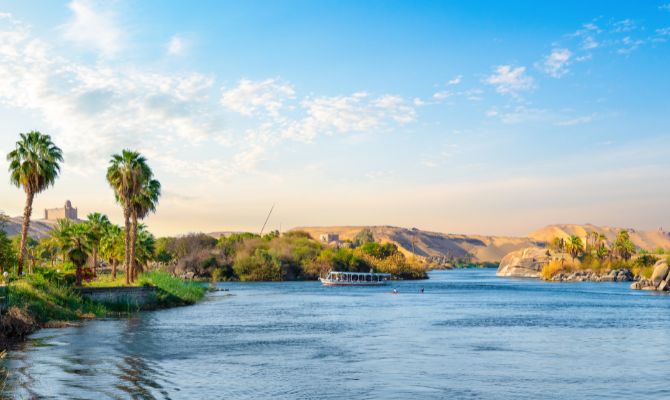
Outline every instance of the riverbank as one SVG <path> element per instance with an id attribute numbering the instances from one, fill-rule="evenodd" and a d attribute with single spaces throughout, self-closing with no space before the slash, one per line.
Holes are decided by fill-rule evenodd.
<path id="1" fill-rule="evenodd" d="M 0 318 L 0 348 L 6 348 L 13 343 L 23 339 L 40 328 L 66 326 L 86 320 L 102 317 L 120 317 L 140 311 L 176 307 L 194 304 L 205 296 L 206 289 L 202 284 L 185 281 L 162 272 L 150 272 L 141 275 L 138 280 L 138 285 L 155 287 L 155 293 L 150 301 L 139 303 L 131 301 L 121 301 L 103 302 L 90 300 L 78 293 L 77 288 L 69 284 L 58 275 L 36 273 L 14 281 L 8 285 L 8 309 Z"/>

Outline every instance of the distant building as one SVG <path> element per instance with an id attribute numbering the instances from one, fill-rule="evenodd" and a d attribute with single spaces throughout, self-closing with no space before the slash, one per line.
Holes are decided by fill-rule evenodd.
<path id="1" fill-rule="evenodd" d="M 74 208 L 69 200 L 67 200 L 63 208 L 45 209 L 44 219 L 53 221 L 62 219 L 78 220 L 78 212 L 77 208 Z"/>
<path id="2" fill-rule="evenodd" d="M 326 244 L 333 243 L 338 243 L 339 241 L 339 234 L 333 233 L 325 233 L 320 235 L 320 240 L 321 242 Z"/>

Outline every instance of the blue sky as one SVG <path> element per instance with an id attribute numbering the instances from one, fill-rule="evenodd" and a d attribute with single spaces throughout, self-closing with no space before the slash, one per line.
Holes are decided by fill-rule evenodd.
<path id="1" fill-rule="evenodd" d="M 8 153 L 20 132 L 35 129 L 51 134 L 66 154 L 62 177 L 54 188 L 36 198 L 36 209 L 56 206 L 68 198 L 84 212 L 102 210 L 118 221 L 121 215 L 103 178 L 109 155 L 129 146 L 148 156 L 166 191 L 157 214 L 147 222 L 159 234 L 199 231 L 258 229 L 270 204 L 277 203 L 272 228 L 306 225 L 390 224 L 449 232 L 520 235 L 550 223 L 587 223 L 653 229 L 670 225 L 668 208 L 670 77 L 670 2 L 516 2 L 284 1 L 206 2 L 123 1 L 101 2 L 78 0 L 63 2 L 0 2 L 0 150 Z M 0 209 L 12 215 L 20 214 L 24 195 L 5 184 L 0 187 Z"/>

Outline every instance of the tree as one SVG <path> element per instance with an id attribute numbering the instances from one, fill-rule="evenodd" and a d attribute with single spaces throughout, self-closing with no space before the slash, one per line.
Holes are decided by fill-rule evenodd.
<path id="1" fill-rule="evenodd" d="M 11 268 L 15 264 L 16 260 L 16 253 L 13 245 L 11 240 L 9 239 L 4 231 L 0 229 L 0 273 Z"/>
<path id="2" fill-rule="evenodd" d="M 86 225 L 88 230 L 89 240 L 91 248 L 93 260 L 93 273 L 96 274 L 98 266 L 98 252 L 101 239 L 105 231 L 110 224 L 108 217 L 106 215 L 95 212 L 96 213 L 90 213 L 87 217 Z"/>
<path id="3" fill-rule="evenodd" d="M 575 235 L 571 235 L 568 239 L 565 244 L 566 245 L 566 249 L 571 256 L 574 262 L 577 257 L 583 253 L 584 249 L 583 243 L 580 237 Z"/>
<path id="4" fill-rule="evenodd" d="M 112 267 L 112 278 L 116 280 L 118 264 L 124 260 L 125 253 L 124 252 L 124 233 L 121 227 L 110 223 L 106 228 L 100 240 L 100 250 L 102 257 L 110 263 Z"/>
<path id="5" fill-rule="evenodd" d="M 635 252 L 635 246 L 631 240 L 628 231 L 622 229 L 618 234 L 614 244 L 614 252 L 625 261 L 628 261 Z"/>
<path id="6" fill-rule="evenodd" d="M 133 212 L 133 202 L 136 196 L 140 193 L 143 183 L 151 179 L 152 173 L 146 162 L 146 159 L 137 152 L 129 150 L 124 150 L 119 154 L 113 155 L 108 168 L 106 176 L 108 182 L 114 191 L 116 200 L 122 207 L 124 218 L 124 263 L 126 270 L 126 284 L 130 284 L 131 274 L 131 219 Z"/>
<path id="7" fill-rule="evenodd" d="M 355 235 L 353 242 L 355 247 L 358 247 L 366 243 L 374 242 L 375 241 L 374 236 L 372 232 L 369 228 L 364 228 Z"/>
<path id="8" fill-rule="evenodd" d="M 85 224 L 71 224 L 67 231 L 67 238 L 66 247 L 68 259 L 76 266 L 76 285 L 81 285 L 82 281 L 82 268 L 86 263 L 90 252 L 91 246 L 89 239 L 89 232 Z"/>
<path id="9" fill-rule="evenodd" d="M 61 219 L 57 221 L 56 225 L 49 233 L 49 240 L 51 244 L 57 251 L 61 253 L 61 258 L 64 263 L 67 259 L 67 249 L 69 237 L 69 230 L 73 224 L 71 220 L 67 219 Z"/>
<path id="10" fill-rule="evenodd" d="M 23 274 L 23 267 L 26 248 L 26 243 L 32 210 L 34 196 L 53 185 L 60 172 L 60 164 L 63 160 L 62 151 L 51 141 L 51 137 L 36 131 L 32 131 L 28 133 L 21 133 L 15 148 L 6 156 L 9 163 L 10 179 L 11 183 L 18 187 L 23 188 L 26 194 L 26 201 L 23 216 L 21 235 L 21 242 L 17 262 L 19 275 Z"/>
<path id="11" fill-rule="evenodd" d="M 561 252 L 565 251 L 565 242 L 564 238 L 554 237 L 550 243 L 550 247 L 555 251 L 557 252 Z"/>
<path id="12" fill-rule="evenodd" d="M 145 225 L 141 224 L 138 226 L 137 241 L 137 245 L 135 255 L 135 261 L 137 265 L 143 267 L 147 265 L 149 261 L 151 261 L 155 258 L 156 248 L 156 242 L 155 238 L 147 229 Z"/>
<path id="13" fill-rule="evenodd" d="M 131 247 L 130 251 L 131 259 L 131 279 L 134 280 L 137 276 L 138 271 L 137 254 L 136 256 L 138 237 L 138 220 L 142 220 L 151 213 L 155 212 L 161 193 L 161 185 L 159 181 L 155 179 L 151 179 L 152 174 L 148 174 L 141 183 L 140 189 L 132 199 L 131 224 Z"/>

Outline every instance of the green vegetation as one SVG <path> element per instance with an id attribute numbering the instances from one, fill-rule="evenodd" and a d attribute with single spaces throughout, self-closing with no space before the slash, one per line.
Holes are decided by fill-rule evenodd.
<path id="1" fill-rule="evenodd" d="M 636 249 L 627 230 L 620 230 L 613 243 L 609 243 L 605 236 L 596 232 L 587 232 L 585 244 L 578 236 L 573 235 L 567 238 L 554 238 L 550 243 L 549 248 L 558 253 L 568 253 L 572 260 L 553 260 L 542 268 L 541 275 L 547 281 L 560 272 L 592 271 L 598 273 L 604 273 L 617 269 L 629 269 L 634 276 L 650 277 L 653 270 L 653 266 L 660 257 L 656 256 L 666 253 L 663 249 L 657 249 L 657 255 L 653 255 L 646 251 Z"/>
<path id="2" fill-rule="evenodd" d="M 161 259 L 165 270 L 178 275 L 188 275 L 199 277 L 209 277 L 212 281 L 231 280 L 255 281 L 312 280 L 324 275 L 330 270 L 357 272 L 367 272 L 371 270 L 390 273 L 399 278 L 408 279 L 420 279 L 426 277 L 426 264 L 413 260 L 408 260 L 393 243 L 378 243 L 370 239 L 369 233 L 359 234 L 354 242 L 343 242 L 337 247 L 325 246 L 311 238 L 307 232 L 293 231 L 281 235 L 275 231 L 261 237 L 251 233 L 234 234 L 217 240 L 202 234 L 193 234 L 180 237 L 157 239 L 157 258 Z M 354 243 L 360 243 L 355 248 Z"/>
<path id="3" fill-rule="evenodd" d="M 140 275 L 138 281 L 142 285 L 156 286 L 158 289 L 158 304 L 163 307 L 167 306 L 186 305 L 194 304 L 205 296 L 206 290 L 204 286 L 196 282 L 188 282 L 173 276 L 167 273 L 158 271 L 154 271 Z"/>

